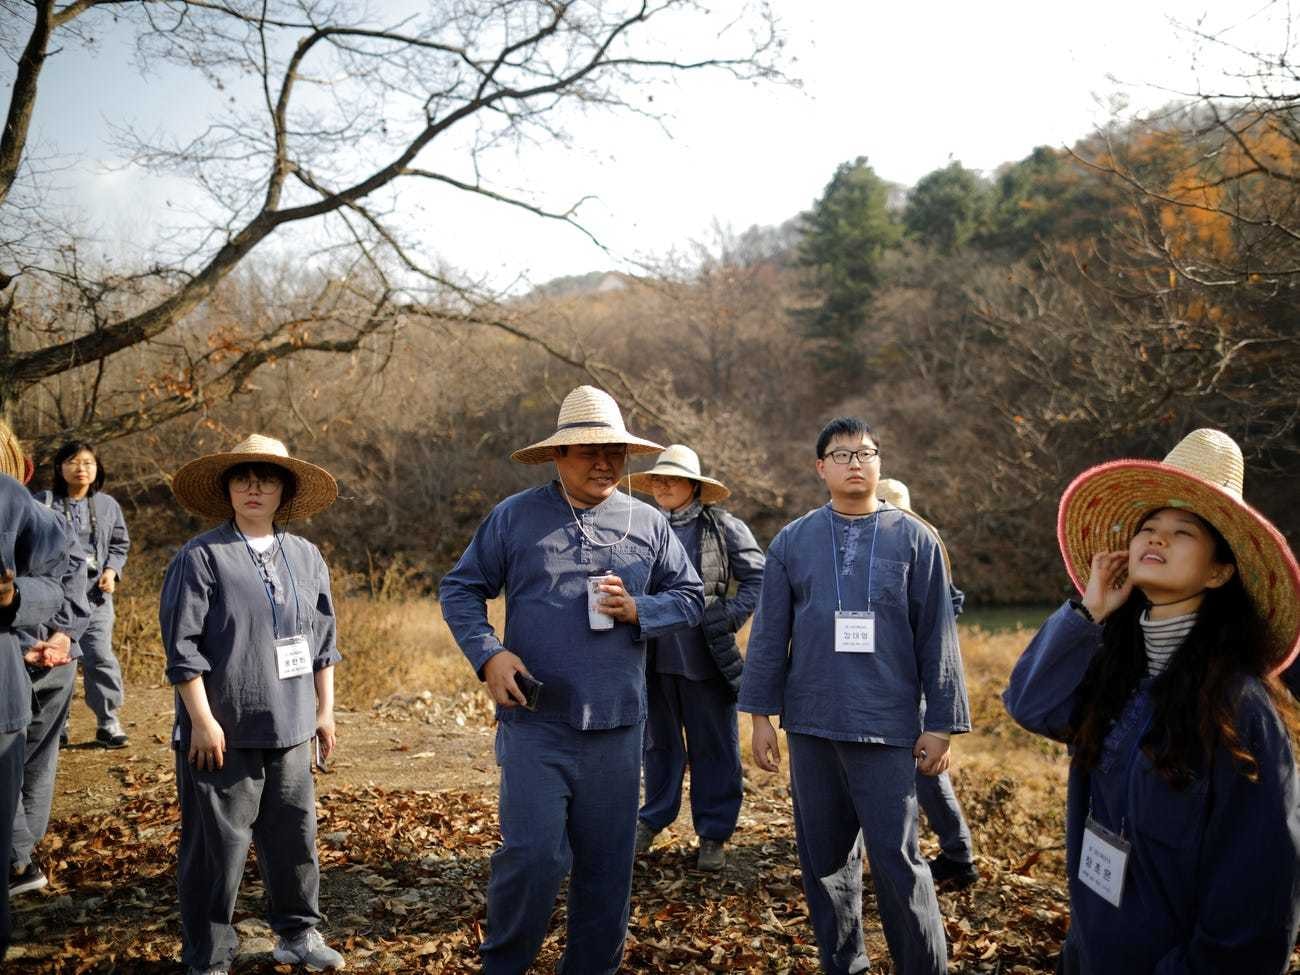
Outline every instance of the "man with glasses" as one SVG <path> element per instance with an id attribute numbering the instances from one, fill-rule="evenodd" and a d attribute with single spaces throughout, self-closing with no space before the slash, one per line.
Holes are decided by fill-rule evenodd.
<path id="1" fill-rule="evenodd" d="M 833 975 L 863 972 L 869 968 L 862 923 L 862 852 L 865 845 L 887 943 L 897 972 L 907 975 L 938 975 L 947 971 L 946 942 L 932 879 L 917 844 L 916 770 L 932 776 L 948 768 L 949 735 L 969 730 L 969 711 L 945 566 L 936 537 L 917 521 L 876 496 L 880 467 L 879 442 L 865 422 L 837 417 L 818 437 L 816 471 L 830 494 L 830 503 L 785 526 L 769 547 L 760 599 L 751 631 L 738 708 L 753 715 L 752 748 L 756 765 L 777 772 L 781 753 L 769 715 L 779 715 L 788 740 L 796 836 L 805 890 L 824 971 Z M 923 728 L 918 710 L 922 696 L 927 702 Z"/>

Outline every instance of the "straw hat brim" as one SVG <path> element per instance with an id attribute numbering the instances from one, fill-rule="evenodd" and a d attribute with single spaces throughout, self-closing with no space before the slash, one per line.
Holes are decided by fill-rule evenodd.
<path id="1" fill-rule="evenodd" d="M 650 478 L 654 476 L 663 476 L 680 477 L 700 484 L 700 502 L 707 504 L 717 503 L 729 498 L 732 492 L 721 482 L 713 478 L 687 473 L 680 467 L 663 467 L 657 465 L 650 470 L 631 474 L 629 479 L 631 488 L 642 493 L 653 494 Z"/>
<path id="2" fill-rule="evenodd" d="M 1263 515 L 1223 488 L 1178 468 L 1151 460 L 1129 459 L 1105 463 L 1081 473 L 1067 488 L 1058 507 L 1058 541 L 1068 574 L 1080 594 L 1086 589 L 1094 554 L 1127 548 L 1144 515 L 1161 508 L 1181 508 L 1191 511 L 1215 527 L 1231 547 L 1243 585 L 1265 625 L 1274 674 L 1286 668 L 1300 650 L 1300 567 L 1285 538 Z"/>
<path id="3" fill-rule="evenodd" d="M 289 471 L 296 481 L 295 496 L 275 513 L 276 522 L 305 519 L 329 507 L 337 499 L 338 491 L 336 479 L 321 467 L 298 459 L 273 453 L 249 452 L 223 452 L 204 456 L 186 464 L 173 475 L 171 482 L 172 491 L 180 504 L 193 513 L 215 520 L 224 520 L 233 517 L 234 512 L 221 483 L 222 475 L 231 468 L 244 463 L 263 463 L 276 465 Z"/>
<path id="4" fill-rule="evenodd" d="M 635 436 L 623 430 L 603 426 L 562 430 L 541 441 L 515 451 L 511 455 L 513 460 L 520 463 L 533 465 L 546 463 L 554 459 L 554 448 L 560 446 L 613 444 L 627 444 L 629 454 L 642 454 L 662 452 L 665 448 L 661 445 Z"/>

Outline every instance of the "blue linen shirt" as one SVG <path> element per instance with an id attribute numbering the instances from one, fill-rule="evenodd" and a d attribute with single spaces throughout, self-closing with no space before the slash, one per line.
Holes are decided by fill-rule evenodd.
<path id="1" fill-rule="evenodd" d="M 313 672 L 281 680 L 277 671 L 276 637 L 306 636 L 316 672 L 341 660 L 336 644 L 336 622 L 327 568 L 317 546 L 298 536 L 284 532 L 265 558 L 272 589 L 270 593 L 245 539 L 227 522 L 188 541 L 170 563 L 163 582 L 159 610 L 168 681 L 175 686 L 201 675 L 209 705 L 231 748 L 283 748 L 297 745 L 314 735 L 316 702 Z M 188 749 L 192 722 L 177 690 L 173 744 Z"/>
<path id="2" fill-rule="evenodd" d="M 0 613 L 0 733 L 11 733 L 25 729 L 31 719 L 31 686 L 23 660 L 19 636 L 20 631 L 43 624 L 58 611 L 63 601 L 62 578 L 66 569 L 66 539 L 63 528 L 55 516 L 37 503 L 20 483 L 7 475 L 0 475 L 0 570 L 10 569 L 15 573 L 16 603 Z"/>
<path id="3" fill-rule="evenodd" d="M 35 497 L 42 504 L 49 507 L 66 520 L 76 534 L 77 542 L 86 561 L 92 601 L 100 595 L 96 584 L 99 577 L 105 569 L 112 568 L 118 577 L 122 576 L 130 546 L 130 542 L 123 513 L 119 503 L 111 496 L 102 492 L 96 492 L 81 500 L 72 500 L 66 497 L 55 497 L 49 490 L 36 493 Z M 92 504 L 94 508 L 96 530 L 92 536 L 92 526 L 89 509 Z"/>
<path id="4" fill-rule="evenodd" d="M 608 547 L 593 546 L 581 530 L 555 481 L 511 496 L 497 505 L 483 521 L 455 567 L 441 581 L 439 593 L 443 616 L 458 644 L 481 679 L 486 661 L 507 647 L 544 686 L 538 711 L 498 707 L 500 721 L 539 719 L 566 722 L 578 730 L 607 729 L 642 722 L 646 715 L 645 664 L 647 639 L 699 624 L 704 610 L 701 581 L 661 512 L 619 491 L 592 508 L 575 510 L 577 518 L 596 541 L 615 541 L 632 525 L 625 540 Z M 587 623 L 587 577 L 608 571 L 619 576 L 637 605 L 639 624 L 616 623 L 610 631 L 592 631 Z M 488 622 L 486 602 L 506 592 L 504 644 Z"/>
<path id="5" fill-rule="evenodd" d="M 88 626 L 91 618 L 91 609 L 87 596 L 87 563 L 70 527 L 65 523 L 63 527 L 66 543 L 67 563 L 61 579 L 63 599 L 60 609 L 47 621 L 37 626 L 22 628 L 18 633 L 21 648 L 25 651 L 36 643 L 46 640 L 55 632 L 65 633 L 70 639 L 70 656 L 72 660 L 80 659 L 83 655 L 78 642 Z"/>
<path id="6" fill-rule="evenodd" d="M 760 598 L 751 630 L 738 704 L 739 711 L 780 716 L 784 730 L 836 740 L 912 747 L 923 730 L 953 733 L 970 731 L 969 710 L 947 572 L 934 534 L 897 508 L 883 502 L 875 514 L 851 520 L 833 513 L 827 504 L 784 527 L 769 547 Z M 834 617 L 837 607 L 836 563 L 839 567 L 839 596 L 843 610 L 875 612 L 875 653 L 840 653 L 834 650 Z"/>
<path id="7" fill-rule="evenodd" d="M 1174 789 L 1157 773 L 1139 745 L 1153 717 L 1149 678 L 1139 685 L 1105 739 L 1097 767 L 1089 772 L 1070 767 L 1067 804 L 1067 868 L 1071 907 L 1070 941 L 1081 952 L 1088 973 L 1152 973 L 1285 972 L 1300 923 L 1300 785 L 1287 733 L 1261 681 L 1244 677 L 1235 711 L 1238 735 L 1258 763 L 1258 781 L 1251 783 L 1224 748 L 1218 748 L 1207 770 L 1184 789 Z M 1010 715 L 1029 731 L 1066 742 L 1080 684 L 1101 643 L 1103 627 L 1087 621 L 1066 603 L 1046 621 L 1017 662 L 1003 700 Z M 1077 877 L 1085 823 L 1090 810 L 1096 820 L 1132 843 L 1119 910 L 1086 887 Z"/>

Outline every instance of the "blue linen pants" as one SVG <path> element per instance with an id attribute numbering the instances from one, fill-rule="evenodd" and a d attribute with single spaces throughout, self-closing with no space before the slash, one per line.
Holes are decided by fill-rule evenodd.
<path id="1" fill-rule="evenodd" d="M 971 863 L 974 859 L 971 833 L 956 795 L 948 771 L 936 776 L 924 775 L 918 771 L 915 776 L 917 799 L 930 827 L 937 835 L 942 852 L 950 859 L 962 863 Z"/>
<path id="2" fill-rule="evenodd" d="M 25 733 L 21 731 L 0 732 L 0 848 L 8 850 L 11 846 L 15 812 L 20 798 L 25 750 Z M 7 877 L 6 884 L 0 896 L 0 962 L 4 959 L 10 942 L 11 922 L 9 907 Z"/>
<path id="3" fill-rule="evenodd" d="M 80 659 L 86 703 L 95 714 L 97 729 L 116 730 L 120 728 L 119 713 L 124 697 L 123 681 L 119 663 L 113 651 L 113 633 L 115 614 L 112 596 L 96 592 L 91 595 L 91 616 L 86 631 L 77 642 L 84 656 Z"/>
<path id="4" fill-rule="evenodd" d="M 521 975 L 528 970 L 544 939 L 565 874 L 569 874 L 566 942 L 559 975 L 614 975 L 621 965 L 629 916 L 643 725 L 639 723 L 609 730 L 581 731 L 561 722 L 522 718 L 498 724 L 495 755 L 501 770 L 499 811 L 502 845 L 492 855 L 487 897 L 487 935 L 480 949 L 484 975 Z"/>
<path id="5" fill-rule="evenodd" d="M 917 846 L 916 765 L 909 748 L 835 741 L 798 733 L 787 734 L 797 843 L 805 891 L 824 972 L 834 975 L 865 972 L 870 967 L 864 940 L 862 906 L 862 852 L 865 845 L 885 936 L 896 972 L 902 975 L 943 975 L 947 970 L 946 939 L 931 876 Z"/>
<path id="6" fill-rule="evenodd" d="M 25 732 L 25 753 L 21 795 L 14 819 L 10 861 L 15 867 L 24 868 L 30 863 L 34 849 L 46 833 L 50 816 L 59 754 L 58 739 L 68 715 L 76 674 L 75 662 L 50 668 L 28 668 L 32 689 L 32 718 Z"/>
<path id="7" fill-rule="evenodd" d="M 320 923 L 315 798 L 310 763 L 312 747 L 310 740 L 286 749 L 228 749 L 222 770 L 201 771 L 191 766 L 183 749 L 175 749 L 181 825 L 177 878 L 182 930 L 182 962 L 197 969 L 230 965 L 238 950 L 239 938 L 231 923 L 251 841 L 256 847 L 258 868 L 267 897 L 268 923 L 276 933 L 289 938 Z"/>
<path id="8" fill-rule="evenodd" d="M 725 679 L 696 681 L 679 675 L 648 673 L 648 714 L 644 751 L 645 800 L 638 817 L 656 832 L 675 822 L 680 809 L 685 773 L 689 764 L 691 774 L 691 811 L 695 833 L 700 837 L 725 843 L 735 830 L 742 800 L 742 774 L 737 712 L 734 697 Z"/>

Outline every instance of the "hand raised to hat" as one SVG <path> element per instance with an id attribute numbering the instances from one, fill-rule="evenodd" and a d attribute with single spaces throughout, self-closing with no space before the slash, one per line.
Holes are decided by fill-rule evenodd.
<path id="1" fill-rule="evenodd" d="M 1096 623 L 1100 624 L 1103 620 L 1126 602 L 1133 588 L 1132 580 L 1126 578 L 1123 584 L 1117 586 L 1117 580 L 1122 572 L 1126 571 L 1128 563 L 1128 550 L 1119 550 L 1099 553 L 1093 556 L 1088 582 L 1081 602 Z"/>
<path id="2" fill-rule="evenodd" d="M 612 574 L 605 577 L 599 588 L 604 595 L 599 605 L 601 611 L 619 622 L 635 624 L 639 619 L 635 598 L 625 590 L 623 581 L 617 576 Z"/>

